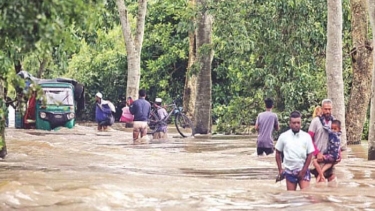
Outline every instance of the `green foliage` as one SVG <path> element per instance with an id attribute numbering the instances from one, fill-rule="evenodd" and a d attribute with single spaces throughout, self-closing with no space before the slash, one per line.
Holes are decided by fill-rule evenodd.
<path id="1" fill-rule="evenodd" d="M 148 13 L 146 20 L 145 31 L 146 31 L 142 53 L 142 69 L 141 86 L 149 90 L 149 98 L 153 100 L 156 96 L 170 99 L 182 94 L 185 80 L 188 56 L 188 31 L 181 28 L 181 26 L 186 24 L 186 19 L 190 15 L 185 11 L 186 7 L 190 11 L 185 1 L 156 1 L 150 3 L 148 7 Z"/>
<path id="2" fill-rule="evenodd" d="M 87 15 L 90 12 L 89 7 L 93 6 L 93 2 L 89 0 L 85 1 L 74 0 L 58 1 L 51 1 L 47 2 L 39 1 L 31 1 L 21 0 L 19 1 L 7 1 L 2 3 L 0 13 L 2 20 L 0 23 L 0 31 L 3 37 L 0 42 L 1 46 L 4 46 L 7 51 L 9 57 L 13 60 L 22 60 L 23 56 L 29 52 L 36 50 L 40 51 L 43 53 L 50 53 L 47 51 L 52 51 L 51 46 L 58 45 L 63 41 L 65 49 L 74 48 L 74 46 L 71 42 L 71 32 L 69 27 L 76 21 L 84 25 Z"/>
<path id="3" fill-rule="evenodd" d="M 366 118 L 363 129 L 361 140 L 368 140 L 369 128 L 369 118 Z"/>
<path id="4" fill-rule="evenodd" d="M 247 98 L 237 97 L 232 99 L 229 105 L 222 105 L 216 106 L 213 110 L 214 119 L 216 119 L 217 128 L 216 126 L 217 132 L 223 132 L 226 134 L 231 134 L 242 133 L 247 132 L 248 134 L 252 125 L 254 125 L 259 111 L 262 107 L 263 103 L 261 99 Z"/>
<path id="5" fill-rule="evenodd" d="M 93 23 L 92 18 L 97 16 L 96 11 L 100 11 L 103 6 L 102 1 L 90 0 L 42 1 L 29 1 L 21 0 L 19 1 L 2 1 L 0 4 L 0 14 L 2 18 L 0 22 L 0 32 L 2 36 L 0 43 L 4 48 L 0 50 L 0 76 L 8 81 L 13 81 L 7 87 L 9 91 L 14 91 L 14 87 L 25 87 L 17 82 L 18 77 L 14 73 L 14 64 L 20 62 L 24 70 L 30 71 L 36 77 L 42 61 L 46 62 L 43 78 L 53 78 L 60 77 L 66 72 L 69 60 L 72 54 L 77 51 L 83 31 L 89 30 Z M 7 96 L 15 97 L 15 93 L 11 93 Z M 5 79 L 10 76 L 9 80 Z"/>
<path id="6" fill-rule="evenodd" d="M 228 133 L 238 133 L 248 128 L 259 113 L 264 110 L 263 100 L 267 97 L 273 98 L 282 129 L 288 128 L 289 114 L 292 110 L 298 110 L 304 113 L 304 124 L 309 122 L 313 107 L 326 97 L 325 53 L 326 39 L 326 1 L 300 0 L 281 1 L 271 0 L 239 0 L 237 1 L 209 1 L 204 7 L 214 16 L 213 35 L 213 45 L 198 50 L 205 52 L 211 48 L 215 51 L 212 76 L 213 83 L 212 102 L 214 114 L 219 129 Z M 87 106 L 85 119 L 93 119 L 94 94 L 98 91 L 102 92 L 105 98 L 115 102 L 124 95 L 126 89 L 127 73 L 127 61 L 124 40 L 119 23 L 118 13 L 115 1 L 77 0 L 38 2 L 22 1 L 8 1 L 0 4 L 2 18 L 0 28 L 3 38 L 0 42 L 4 48 L 0 50 L 0 75 L 7 75 L 13 69 L 15 60 L 21 60 L 25 70 L 30 71 L 34 76 L 39 70 L 41 61 L 47 61 L 46 69 L 42 77 L 51 78 L 63 76 L 73 78 L 85 85 Z M 197 13 L 196 8 L 184 0 L 149 1 L 146 19 L 144 42 L 141 57 L 141 87 L 147 89 L 150 101 L 161 96 L 166 103 L 182 94 L 185 81 L 188 57 L 188 33 L 194 31 L 195 27 L 193 21 Z M 351 48 L 349 0 L 343 0 L 344 16 L 344 65 L 345 97 L 349 96 L 352 73 L 349 53 Z M 136 1 L 126 0 L 133 30 L 137 11 Z M 191 74 L 197 74 L 198 68 L 193 65 Z"/>
<path id="7" fill-rule="evenodd" d="M 215 57 L 214 62 L 215 69 L 213 89 L 214 107 L 224 103 L 232 106 L 233 100 L 240 96 L 246 98 L 264 99 L 269 97 L 275 101 L 275 110 L 282 111 L 279 115 L 286 117 L 286 121 L 281 124 L 283 129 L 288 128 L 288 116 L 291 111 L 298 110 L 308 115 L 311 107 L 318 104 L 326 95 L 325 55 L 326 35 L 326 2 L 306 1 L 250 1 L 243 0 L 234 2 L 225 1 L 213 4 L 211 11 L 215 15 L 214 30 Z M 232 124 L 234 129 L 243 113 L 232 113 L 239 116 L 231 118 L 238 121 Z M 350 78 L 350 74 L 347 70 L 350 65 L 346 62 L 344 77 Z M 312 15 L 318 12 L 320 16 Z M 309 121 L 306 117 L 303 121 Z"/>
<path id="8" fill-rule="evenodd" d="M 151 101 L 157 97 L 161 97 L 166 101 L 182 95 L 185 77 L 185 72 L 188 58 L 187 54 L 188 48 L 187 37 L 187 33 L 179 29 L 180 18 L 182 14 L 175 11 L 183 11 L 186 5 L 186 1 L 177 1 L 173 2 L 163 1 L 156 1 L 148 4 L 148 13 L 146 17 L 145 34 L 141 58 L 141 87 L 147 89 L 148 93 L 148 97 Z M 124 40 L 122 34 L 120 25 L 117 23 L 109 28 L 97 29 L 93 40 L 88 38 L 84 39 L 79 43 L 80 49 L 77 53 L 73 55 L 69 63 L 68 72 L 65 76 L 73 78 L 85 84 L 86 91 L 86 98 L 88 100 L 85 118 L 93 119 L 93 96 L 97 91 L 101 91 L 105 98 L 115 102 L 125 94 L 127 77 L 127 64 Z M 134 21 L 133 17 L 137 9 L 132 2 L 128 2 L 127 6 L 130 13 L 132 25 Z M 107 11 L 118 12 L 113 10 L 111 5 L 107 5 Z M 110 15 L 105 13 L 106 18 Z M 106 23 L 97 23 L 101 25 Z"/>
<path id="9" fill-rule="evenodd" d="M 86 118 L 93 118 L 93 113 L 94 97 L 97 92 L 102 92 L 104 98 L 110 100 L 115 103 L 122 97 L 125 97 L 127 72 L 123 70 L 127 70 L 127 63 L 125 49 L 122 38 L 121 27 L 119 26 L 107 32 L 100 30 L 97 31 L 97 36 L 96 44 L 92 44 L 90 45 L 83 40 L 80 44 L 80 51 L 76 54 L 74 54 L 69 64 L 68 72 L 65 76 L 70 78 L 74 78 L 85 86 L 86 94 L 86 99 L 88 99 L 88 107 L 86 110 Z"/>

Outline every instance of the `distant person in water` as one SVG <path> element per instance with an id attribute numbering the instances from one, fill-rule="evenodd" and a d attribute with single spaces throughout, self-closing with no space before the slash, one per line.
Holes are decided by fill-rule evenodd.
<path id="1" fill-rule="evenodd" d="M 273 153 L 274 143 L 274 139 L 272 134 L 274 130 L 279 130 L 279 125 L 278 118 L 276 114 L 272 112 L 273 105 L 273 101 L 269 98 L 264 101 L 265 103 L 266 111 L 259 114 L 256 121 L 255 128 L 258 132 L 257 145 L 257 155 L 260 156 L 264 154 L 268 155 Z"/>
<path id="2" fill-rule="evenodd" d="M 157 129 L 153 135 L 153 139 L 163 139 L 163 140 L 167 139 L 167 123 L 163 121 L 167 116 L 168 114 L 166 110 L 162 105 L 162 99 L 160 98 L 156 98 L 155 101 L 154 105 L 157 110 L 157 115 L 160 121 L 156 124 Z"/>
<path id="3" fill-rule="evenodd" d="M 297 111 L 293 111 L 290 115 L 290 119 L 289 123 L 290 129 L 280 135 L 277 142 L 275 146 L 276 152 L 276 161 L 279 173 L 278 178 L 286 178 L 286 186 L 288 191 L 294 191 L 297 189 L 297 185 L 299 185 L 300 189 L 304 189 L 308 187 L 310 183 L 311 176 L 308 168 L 310 163 L 313 156 L 314 148 L 311 138 L 309 134 L 301 130 L 301 114 Z M 283 163 L 282 160 L 282 154 L 283 156 Z"/>
<path id="4" fill-rule="evenodd" d="M 114 113 L 116 112 L 115 107 L 111 102 L 103 99 L 103 95 L 99 92 L 95 95 L 96 104 L 95 117 L 98 124 L 97 130 L 100 131 L 106 131 L 108 130 L 108 126 L 111 126 L 114 122 Z"/>
<path id="5" fill-rule="evenodd" d="M 134 118 L 133 114 L 130 113 L 130 111 L 129 107 L 132 105 L 133 101 L 131 97 L 128 97 L 126 101 L 126 103 L 125 107 L 122 108 L 122 114 L 119 120 L 121 122 L 128 123 L 132 122 Z"/>

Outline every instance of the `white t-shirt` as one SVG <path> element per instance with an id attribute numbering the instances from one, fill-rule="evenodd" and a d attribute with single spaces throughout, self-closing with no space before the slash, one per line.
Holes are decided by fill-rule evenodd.
<path id="1" fill-rule="evenodd" d="M 305 162 L 308 155 L 309 154 L 314 152 L 314 148 L 311 137 L 308 133 L 300 130 L 298 133 L 294 134 L 291 129 L 281 134 L 275 146 L 276 150 L 283 152 L 284 156 L 283 161 L 284 168 L 288 170 L 301 170 L 303 167 Z"/>
<path id="2" fill-rule="evenodd" d="M 105 104 L 109 104 L 108 105 L 112 112 L 116 112 L 116 110 L 114 104 L 112 102 L 105 100 L 102 99 L 101 101 L 101 105 Z"/>
<path id="3" fill-rule="evenodd" d="M 164 108 L 160 107 L 159 107 L 157 111 L 158 115 L 161 121 L 162 120 L 168 115 L 168 114 L 166 110 Z"/>

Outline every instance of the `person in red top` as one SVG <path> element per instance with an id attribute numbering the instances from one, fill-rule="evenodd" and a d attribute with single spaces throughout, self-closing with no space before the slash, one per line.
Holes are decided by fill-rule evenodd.
<path id="1" fill-rule="evenodd" d="M 37 94 L 35 90 L 33 90 L 33 87 L 30 87 L 31 93 L 31 95 L 28 101 L 27 106 L 26 113 L 24 116 L 24 128 L 27 129 L 35 129 L 36 115 L 36 100 Z"/>
<path id="2" fill-rule="evenodd" d="M 122 122 L 128 123 L 133 121 L 134 117 L 132 113 L 131 115 L 129 108 L 130 106 L 133 102 L 132 98 L 130 97 L 128 97 L 126 101 L 126 106 L 122 108 L 122 114 L 119 121 Z"/>

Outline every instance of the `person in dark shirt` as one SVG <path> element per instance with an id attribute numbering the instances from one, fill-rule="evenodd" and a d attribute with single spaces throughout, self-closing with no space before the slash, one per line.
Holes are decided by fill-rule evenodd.
<path id="1" fill-rule="evenodd" d="M 130 113 L 134 115 L 133 128 L 133 142 L 134 142 L 139 138 L 139 134 L 142 137 L 147 136 L 147 122 L 150 114 L 151 108 L 151 106 L 149 102 L 145 100 L 146 96 L 146 91 L 142 89 L 140 90 L 139 91 L 139 99 L 134 101 L 130 106 L 129 111 L 130 109 Z"/>

